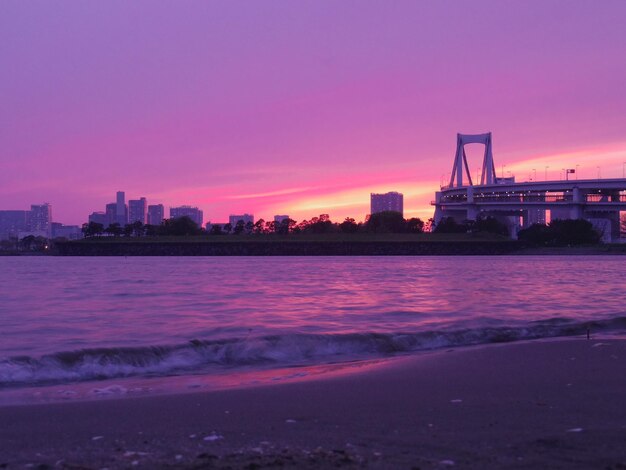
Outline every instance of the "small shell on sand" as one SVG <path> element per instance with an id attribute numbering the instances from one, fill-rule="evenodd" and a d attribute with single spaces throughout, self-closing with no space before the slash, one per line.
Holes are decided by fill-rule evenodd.
<path id="1" fill-rule="evenodd" d="M 215 433 L 214 431 L 213 433 L 203 438 L 204 441 L 214 441 L 218 440 L 223 439 L 223 436 Z"/>
<path id="2" fill-rule="evenodd" d="M 289 424 L 293 424 L 296 423 L 296 420 L 292 419 L 286 419 L 285 422 Z"/>
<path id="3" fill-rule="evenodd" d="M 453 399 L 449 401 L 452 403 L 461 403 L 462 401 L 462 399 Z"/>
<path id="4" fill-rule="evenodd" d="M 583 431 L 583 428 L 570 428 L 572 429 L 568 429 L 566 432 L 578 433 Z"/>
<path id="5" fill-rule="evenodd" d="M 91 438 L 92 441 L 96 441 L 104 438 L 104 436 L 95 436 Z"/>
<path id="6" fill-rule="evenodd" d="M 455 464 L 456 463 L 452 460 L 448 459 L 444 460 L 439 461 L 440 465 L 450 466 L 454 466 Z"/>

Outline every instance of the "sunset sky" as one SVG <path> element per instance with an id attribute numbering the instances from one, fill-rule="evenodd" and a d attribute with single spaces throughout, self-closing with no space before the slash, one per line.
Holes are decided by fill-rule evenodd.
<path id="1" fill-rule="evenodd" d="M 561 169 L 579 167 L 578 178 L 622 177 L 626 160 L 626 1 L 323 1 L 39 1 L 0 1 L 0 209 L 28 209 L 31 203 L 51 202 L 55 221 L 82 225 L 90 212 L 103 209 L 120 189 L 130 198 L 146 197 L 150 203 L 198 205 L 208 221 L 226 221 L 228 214 L 247 212 L 266 219 L 285 213 L 298 220 L 327 212 L 334 221 L 351 216 L 361 221 L 369 210 L 369 192 L 398 191 L 405 193 L 405 216 L 432 217 L 431 199 L 452 166 L 457 134 L 491 132 L 497 173 L 512 171 L 518 180 L 528 180 L 535 168 L 538 178 L 560 179 Z M 476 145 L 467 148 L 473 175 L 481 164 L 482 148 Z"/>

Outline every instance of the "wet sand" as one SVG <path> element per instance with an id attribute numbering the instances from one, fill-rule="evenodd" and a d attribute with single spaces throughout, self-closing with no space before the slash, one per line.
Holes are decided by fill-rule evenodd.
<path id="1" fill-rule="evenodd" d="M 188 394 L 42 405 L 0 407 L 0 468 L 111 468 L 364 468 L 570 468 L 626 469 L 626 340 L 578 339 L 531 342 L 460 349 L 398 359 L 384 366 L 342 376 L 250 388 Z"/>

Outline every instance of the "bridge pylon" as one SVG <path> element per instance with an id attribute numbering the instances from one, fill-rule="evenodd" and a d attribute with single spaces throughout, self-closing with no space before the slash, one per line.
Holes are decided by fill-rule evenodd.
<path id="1" fill-rule="evenodd" d="M 454 163 L 449 184 L 449 187 L 454 187 L 473 186 L 473 184 L 464 147 L 466 144 L 475 143 L 483 144 L 485 146 L 480 185 L 496 184 L 496 174 L 492 151 L 492 143 L 491 132 L 483 134 L 463 134 L 457 133 L 457 146 Z M 467 176 L 468 184 L 464 184 L 464 174 Z"/>

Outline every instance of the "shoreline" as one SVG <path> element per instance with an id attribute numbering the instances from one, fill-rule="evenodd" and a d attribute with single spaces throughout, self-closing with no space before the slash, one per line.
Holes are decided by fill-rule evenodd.
<path id="1" fill-rule="evenodd" d="M 626 464 L 626 409 L 622 404 L 626 389 L 626 340 L 569 338 L 493 345 L 452 350 L 401 358 L 363 372 L 289 383 L 173 395 L 37 405 L 8 406 L 0 408 L 0 464 L 13 469 L 29 464 L 64 468 L 241 468 L 248 467 L 321 468 L 344 466 L 375 468 L 441 468 L 455 465 L 460 468 L 603 468 Z"/>
<path id="2" fill-rule="evenodd" d="M 104 240 L 69 242 L 58 243 L 54 255 L 65 256 L 492 256 L 512 255 L 517 256 L 542 256 L 553 255 L 566 256 L 595 255 L 626 255 L 626 244 L 622 243 L 605 244 L 590 246 L 538 247 L 528 246 L 514 240 L 461 239 L 457 240 L 411 240 L 407 239 L 371 240 L 365 238 L 354 240 L 347 239 L 311 240 L 288 239 L 266 241 L 250 239 L 240 241 L 234 240 L 170 240 L 166 241 L 146 240 Z"/>

